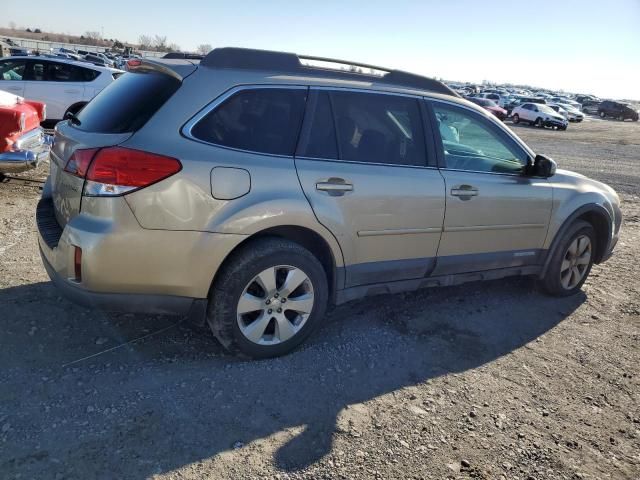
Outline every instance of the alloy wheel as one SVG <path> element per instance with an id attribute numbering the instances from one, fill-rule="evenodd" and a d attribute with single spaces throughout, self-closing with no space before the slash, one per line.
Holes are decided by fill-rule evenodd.
<path id="1" fill-rule="evenodd" d="M 590 238 L 586 235 L 579 235 L 571 242 L 564 256 L 560 270 L 560 281 L 563 288 L 569 290 L 575 288 L 584 278 L 590 264 L 592 253 L 592 244 Z"/>
<path id="2" fill-rule="evenodd" d="M 265 269 L 257 275 L 248 283 L 239 299 L 236 311 L 238 325 L 241 332 L 249 341 L 262 345 L 276 345 L 291 339 L 303 328 L 314 307 L 314 292 L 312 283 L 308 275 L 299 268 L 286 265 L 281 265 Z"/>

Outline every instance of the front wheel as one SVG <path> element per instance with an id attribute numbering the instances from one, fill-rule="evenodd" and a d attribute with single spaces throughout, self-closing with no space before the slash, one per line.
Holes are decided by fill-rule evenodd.
<path id="1" fill-rule="evenodd" d="M 314 255 L 300 245 L 280 238 L 266 238 L 254 242 L 234 253 L 217 277 L 210 295 L 207 320 L 215 336 L 230 353 L 240 353 L 253 358 L 267 358 L 287 354 L 301 344 L 319 325 L 324 317 L 328 296 L 328 286 L 325 271 Z"/>
<path id="2" fill-rule="evenodd" d="M 514 124 L 518 124 L 520 121 L 519 115 L 518 114 L 514 114 L 512 120 Z"/>
<path id="3" fill-rule="evenodd" d="M 541 286 L 548 293 L 555 296 L 569 296 L 578 292 L 586 280 L 592 267 L 596 248 L 596 237 L 594 228 L 586 221 L 576 221 L 569 229 L 553 254 L 545 276 L 541 280 Z"/>

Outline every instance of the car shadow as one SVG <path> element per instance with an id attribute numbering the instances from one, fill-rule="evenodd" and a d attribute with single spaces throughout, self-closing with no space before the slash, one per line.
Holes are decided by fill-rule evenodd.
<path id="1" fill-rule="evenodd" d="M 80 308 L 59 297 L 50 282 L 0 289 L 0 331 L 3 339 L 0 405 L 0 469 L 5 475 L 41 478 L 142 478 L 210 460 L 217 455 L 272 436 L 273 463 L 283 471 L 298 471 L 330 453 L 336 435 L 358 435 L 381 416 L 369 400 L 441 376 L 479 368 L 533 341 L 557 325 L 587 299 L 583 293 L 567 298 L 551 298 L 533 291 L 528 279 L 512 279 L 364 299 L 335 308 L 328 314 L 326 325 L 301 349 L 285 357 L 261 361 L 246 361 L 225 355 L 212 337 L 167 317 L 106 314 Z M 353 405 L 358 403 L 359 415 L 353 415 Z"/>

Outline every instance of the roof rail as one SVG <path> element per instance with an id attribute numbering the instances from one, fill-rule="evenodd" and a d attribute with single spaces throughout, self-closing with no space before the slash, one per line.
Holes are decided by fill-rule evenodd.
<path id="1" fill-rule="evenodd" d="M 231 47 L 217 48 L 208 53 L 200 63 L 201 66 L 216 68 L 260 70 L 307 74 L 316 72 L 329 73 L 334 77 L 356 79 L 364 77 L 369 81 L 386 83 L 459 97 L 457 93 L 441 82 L 430 78 L 411 73 L 366 64 L 321 57 L 299 55 L 292 53 Z M 348 68 L 339 69 L 311 65 L 303 63 L 303 61 L 341 65 Z"/>

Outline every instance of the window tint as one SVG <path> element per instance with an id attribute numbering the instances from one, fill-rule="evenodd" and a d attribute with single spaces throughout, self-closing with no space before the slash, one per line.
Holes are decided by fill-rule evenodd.
<path id="1" fill-rule="evenodd" d="M 0 80 L 15 81 L 19 81 L 23 79 L 24 74 L 26 66 L 26 61 L 22 60 L 9 60 L 0 62 Z"/>
<path id="2" fill-rule="evenodd" d="M 293 155 L 301 125 L 307 93 L 307 89 L 278 88 L 257 88 L 238 92 L 226 100 L 214 110 L 208 114 L 193 127 L 191 134 L 196 138 L 219 145 L 245 150 L 270 154 Z"/>
<path id="3" fill-rule="evenodd" d="M 28 81 L 74 82 L 81 82 L 90 81 L 96 78 L 101 73 L 90 69 L 68 64 L 46 61 L 30 61 L 24 78 Z"/>
<path id="4" fill-rule="evenodd" d="M 80 67 L 75 67 L 79 72 L 79 77 L 82 81 L 86 82 L 90 82 L 96 79 L 101 73 L 101 72 L 92 69 Z M 114 74 L 114 79 L 117 78 Z"/>
<path id="5" fill-rule="evenodd" d="M 301 137 L 301 141 L 297 153 L 298 156 L 317 158 L 338 159 L 337 139 L 329 95 L 327 91 L 318 91 L 316 98 L 309 102 L 307 106 L 307 119 Z"/>
<path id="6" fill-rule="evenodd" d="M 151 117 L 174 93 L 180 85 L 180 81 L 168 75 L 153 72 L 127 73 L 117 80 L 110 84 L 83 108 L 77 116 L 81 123 L 76 127 L 85 131 L 101 133 L 115 133 L 134 132 L 141 128 Z"/>
<path id="7" fill-rule="evenodd" d="M 413 98 L 382 94 L 347 92 L 331 92 L 330 97 L 336 125 L 339 155 L 342 160 L 403 165 L 413 165 L 422 166 L 426 165 L 426 160 L 423 130 L 418 100 Z"/>
<path id="8" fill-rule="evenodd" d="M 484 172 L 507 173 L 521 173 L 527 162 L 527 156 L 525 152 L 501 138 L 489 121 L 462 108 L 434 103 L 434 109 L 443 145 L 446 168 Z"/>

